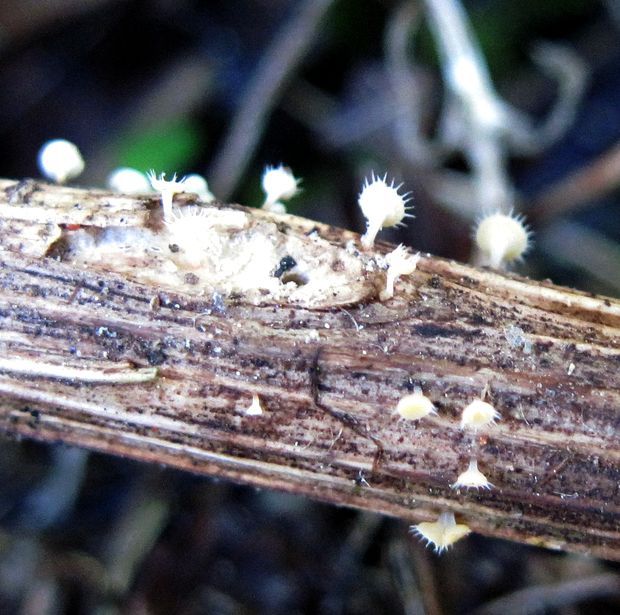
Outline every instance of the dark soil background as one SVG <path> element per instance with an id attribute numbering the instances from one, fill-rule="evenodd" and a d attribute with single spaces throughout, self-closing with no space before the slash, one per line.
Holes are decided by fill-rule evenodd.
<path id="1" fill-rule="evenodd" d="M 453 154 L 435 164 L 417 164 L 404 155 L 386 64 L 386 26 L 401 4 L 385 0 L 214 0 L 3 0 L 0 4 L 0 177 L 37 177 L 36 152 L 46 139 L 62 137 L 79 144 L 88 166 L 78 185 L 104 186 L 107 174 L 119 165 L 170 172 L 205 174 L 216 197 L 255 206 L 261 203 L 260 177 L 265 164 L 287 163 L 303 181 L 303 192 L 289 204 L 292 213 L 362 231 L 356 200 L 364 175 L 387 172 L 412 191 L 416 218 L 404 229 L 382 233 L 383 238 L 461 261 L 469 260 L 472 221 L 433 197 L 432 182 L 442 170 L 472 173 L 463 155 Z M 472 536 L 440 558 L 421 546 L 400 521 L 76 450 L 4 439 L 0 444 L 0 613 L 82 613 L 111 614 L 354 613 L 620 613 L 620 569 L 617 564 Z M 471 0 L 464 3 L 500 96 L 540 123 L 557 95 L 555 83 L 538 70 L 527 55 L 539 40 L 566 44 L 587 64 L 589 80 L 575 116 L 561 138 L 534 156 L 519 154 L 507 158 L 510 177 L 534 233 L 534 248 L 517 270 L 532 277 L 617 296 L 620 288 L 620 8 L 619 0 Z M 429 139 L 437 134 L 444 92 L 431 31 L 424 24 L 411 35 L 410 61 L 418 76 L 424 128 Z M 264 109 L 264 121 L 251 121 L 231 148 L 231 128 L 241 108 Z M 278 88 L 250 88 L 268 84 L 284 65 L 290 68 Z M 294 33 L 290 29 L 303 12 L 309 16 Z"/>

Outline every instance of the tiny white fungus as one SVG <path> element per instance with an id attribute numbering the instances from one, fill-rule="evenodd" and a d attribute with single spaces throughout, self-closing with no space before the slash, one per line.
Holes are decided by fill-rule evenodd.
<path id="1" fill-rule="evenodd" d="M 183 191 L 187 193 L 193 193 L 198 195 L 203 202 L 212 202 L 217 199 L 215 197 L 210 190 L 207 182 L 205 178 L 198 174 L 190 174 L 185 177 L 183 183 Z"/>
<path id="2" fill-rule="evenodd" d="M 478 469 L 477 459 L 471 459 L 467 468 L 468 469 L 458 475 L 456 482 L 450 486 L 454 489 L 463 488 L 469 489 L 470 488 L 481 489 L 479 488 L 487 489 L 491 489 L 493 486 L 487 479 L 485 475 Z"/>
<path id="3" fill-rule="evenodd" d="M 470 528 L 464 524 L 457 524 L 453 512 L 442 512 L 435 522 L 422 522 L 416 525 L 410 526 L 410 532 L 426 541 L 427 545 L 432 547 L 437 554 L 440 554 L 456 542 L 471 532 Z"/>
<path id="4" fill-rule="evenodd" d="M 300 179 L 295 178 L 290 168 L 281 165 L 277 167 L 269 166 L 266 167 L 262 177 L 262 187 L 265 194 L 265 201 L 262 208 L 275 213 L 286 213 L 286 208 L 282 201 L 288 200 L 296 195 L 300 191 L 299 187 Z"/>
<path id="5" fill-rule="evenodd" d="M 251 405 L 244 411 L 247 416 L 259 416 L 263 414 L 263 408 L 260 401 L 258 394 L 253 394 L 252 401 Z"/>
<path id="6" fill-rule="evenodd" d="M 461 418 L 461 429 L 469 428 L 475 430 L 481 427 L 485 426 L 498 420 L 501 416 L 493 406 L 487 402 L 485 402 L 481 399 L 475 399 L 463 410 Z"/>
<path id="7" fill-rule="evenodd" d="M 502 268 L 508 263 L 515 261 L 522 257 L 530 246 L 530 233 L 525 224 L 523 216 L 513 216 L 497 212 L 484 217 L 478 224 L 475 234 L 475 241 L 481 256 L 481 265 L 486 265 L 495 268 Z"/>
<path id="8" fill-rule="evenodd" d="M 417 420 L 425 417 L 431 414 L 436 414 L 436 408 L 430 399 L 424 395 L 422 391 L 419 387 L 415 387 L 413 394 L 407 395 L 400 399 L 394 412 L 398 414 L 403 418 L 409 420 Z"/>
<path id="9" fill-rule="evenodd" d="M 107 179 L 107 185 L 110 189 L 120 193 L 131 194 L 139 194 L 151 192 L 151 185 L 146 175 L 135 169 L 127 167 L 120 167 L 111 172 Z"/>
<path id="10" fill-rule="evenodd" d="M 161 173 L 158 178 L 154 170 L 148 172 L 147 176 L 153 189 L 160 192 L 163 210 L 164 220 L 169 221 L 173 219 L 172 207 L 174 194 L 185 192 L 184 179 L 177 180 L 176 172 L 170 181 L 165 179 L 166 173 Z"/>
<path id="11" fill-rule="evenodd" d="M 274 203 L 265 202 L 262 207 L 262 209 L 271 213 L 280 214 L 284 214 L 288 212 L 284 203 L 278 201 Z"/>
<path id="12" fill-rule="evenodd" d="M 380 299 L 384 301 L 394 296 L 394 285 L 399 276 L 412 274 L 415 270 L 420 257 L 419 253 L 415 255 L 408 253 L 405 247 L 401 244 L 385 256 L 385 261 L 388 266 L 386 277 L 386 288 L 380 294 Z"/>
<path id="13" fill-rule="evenodd" d="M 407 194 L 401 195 L 398 191 L 402 185 L 394 186 L 394 180 L 387 184 L 387 174 L 382 178 L 375 176 L 373 171 L 370 181 L 366 178 L 361 192 L 358 199 L 359 206 L 367 222 L 367 229 L 360 241 L 365 248 L 370 248 L 374 243 L 376 235 L 382 228 L 396 226 L 401 223 L 404 218 L 413 216 L 406 213 L 407 208 L 406 204 L 409 200 Z"/>
<path id="14" fill-rule="evenodd" d="M 58 184 L 62 184 L 69 180 L 78 176 L 83 172 L 85 165 L 83 158 L 77 146 L 69 141 L 62 139 L 56 139 L 46 142 L 40 149 L 38 155 L 38 162 L 39 168 L 44 176 Z"/>

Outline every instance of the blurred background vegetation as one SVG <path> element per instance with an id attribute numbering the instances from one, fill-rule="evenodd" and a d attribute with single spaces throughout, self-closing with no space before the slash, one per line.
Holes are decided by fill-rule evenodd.
<path id="1" fill-rule="evenodd" d="M 371 170 L 394 177 L 413 193 L 416 218 L 404 229 L 383 233 L 383 238 L 464 262 L 470 260 L 472 223 L 487 207 L 475 183 L 484 180 L 470 151 L 480 139 L 475 127 L 463 119 L 452 132 L 446 128 L 451 93 L 436 31 L 429 27 L 428 9 L 445 1 L 406 3 L 379 0 L 4 0 L 0 5 L 0 177 L 37 177 L 36 157 L 39 146 L 49 138 L 64 137 L 79 145 L 88 165 L 79 185 L 104 187 L 107 175 L 118 166 L 205 175 L 218 199 L 261 205 L 260 177 L 265 164 L 287 163 L 303 181 L 303 192 L 289 203 L 291 213 L 360 231 L 364 230 L 355 202 L 363 179 Z M 408 537 L 406 526 L 397 521 L 65 448 L 3 441 L 0 459 L 0 612 L 5 613 L 524 613 L 618 613 L 620 606 L 619 565 L 473 536 L 439 559 Z M 538 278 L 617 296 L 620 286 L 620 4 L 617 0 L 468 0 L 463 3 L 495 87 L 493 94 L 529 119 L 524 129 L 514 117 L 507 121 L 505 134 L 493 134 L 510 193 L 510 206 L 525 214 L 534 232 L 535 247 L 517 271 Z M 544 40 L 568 50 L 558 69 L 581 82 L 568 93 L 534 63 L 530 54 Z M 568 100 L 566 112 L 546 137 L 539 130 L 560 100 Z M 507 143 L 516 126 L 521 130 L 519 147 Z M 537 135 L 536 147 L 524 147 L 525 135 Z"/>

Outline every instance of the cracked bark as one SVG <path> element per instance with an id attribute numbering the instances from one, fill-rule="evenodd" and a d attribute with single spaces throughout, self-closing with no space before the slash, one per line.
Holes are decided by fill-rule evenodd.
<path id="1" fill-rule="evenodd" d="M 0 181 L 0 428 L 8 435 L 69 444 L 254 485 L 302 494 L 324 501 L 376 511 L 415 522 L 433 519 L 441 510 L 451 510 L 477 533 L 620 560 L 620 403 L 620 302 L 427 256 L 420 260 L 416 273 L 398 282 L 395 299 L 382 303 L 370 293 L 358 302 L 311 307 L 298 301 L 248 300 L 238 293 L 224 297 L 149 283 L 118 261 L 81 266 L 64 258 L 62 246 L 74 229 L 147 226 L 158 206 L 156 197 L 114 197 L 106 192 L 54 187 L 30 181 Z M 488 384 L 490 400 L 502 416 L 498 423 L 475 434 L 459 430 L 460 412 Z M 358 235 L 291 216 L 277 219 L 278 233 L 304 238 L 313 230 L 338 250 Z M 419 385 L 437 407 L 439 414 L 415 423 L 398 420 L 392 413 L 399 399 Z M 495 488 L 489 491 L 455 491 L 450 487 L 473 455 Z M 261 416 L 244 415 L 255 392 L 265 409 Z M 179 195 L 178 203 L 192 202 L 191 195 Z M 264 212 L 252 212 L 252 218 L 270 219 Z"/>

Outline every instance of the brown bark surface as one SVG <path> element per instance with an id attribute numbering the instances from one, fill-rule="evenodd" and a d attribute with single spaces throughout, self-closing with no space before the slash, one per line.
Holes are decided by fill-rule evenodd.
<path id="1" fill-rule="evenodd" d="M 359 299 L 310 302 L 224 294 L 166 283 L 163 287 L 143 274 L 148 262 L 126 264 L 120 255 L 105 262 L 80 263 L 69 255 L 69 235 L 78 231 L 98 232 L 109 227 L 162 229 L 157 197 L 120 197 L 104 193 L 5 180 L 0 181 L 0 427 L 7 434 L 75 445 L 109 453 L 380 512 L 419 523 L 449 509 L 475 532 L 560 549 L 585 552 L 620 561 L 620 304 L 613 300 L 424 255 L 415 273 L 397 282 L 395 298 L 382 302 L 376 296 L 384 271 L 372 271 L 350 281 Z M 319 236 L 344 258 L 346 243 L 358 235 L 286 215 L 273 223 L 287 241 Z M 485 390 L 502 419 L 476 433 L 459 429 L 462 409 Z M 393 412 L 399 399 L 419 386 L 437 407 L 438 414 L 415 422 L 399 419 Z M 473 457 L 494 487 L 490 490 L 454 490 L 451 485 Z M 218 204 L 207 208 L 243 211 L 261 223 L 272 218 L 263 212 Z M 254 393 L 258 395 L 264 410 L 261 416 L 246 415 Z M 177 204 L 192 203 L 192 195 L 178 195 Z"/>

